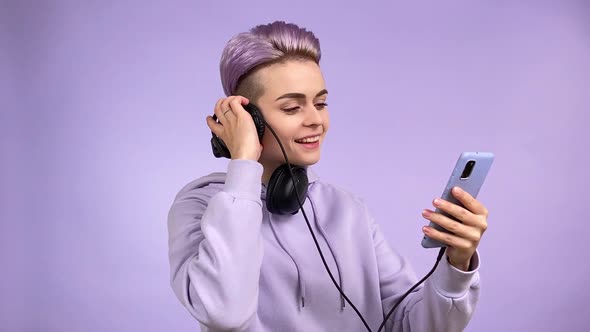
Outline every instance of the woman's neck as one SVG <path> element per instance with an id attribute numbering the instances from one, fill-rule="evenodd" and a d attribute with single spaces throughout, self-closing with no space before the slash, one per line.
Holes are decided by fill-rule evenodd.
<path id="1" fill-rule="evenodd" d="M 263 164 L 263 166 L 262 183 L 267 186 L 273 173 L 280 165 L 281 164 L 275 163 L 277 164 L 271 164 L 273 165 L 267 164 L 268 165 Z"/>

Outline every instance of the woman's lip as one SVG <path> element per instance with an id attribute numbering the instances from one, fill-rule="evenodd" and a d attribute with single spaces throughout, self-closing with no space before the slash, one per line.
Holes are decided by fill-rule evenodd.
<path id="1" fill-rule="evenodd" d="M 295 139 L 297 140 L 301 140 L 305 139 L 310 138 L 321 136 L 321 133 L 317 134 L 316 134 L 303 137 Z"/>
<path id="2" fill-rule="evenodd" d="M 319 147 L 319 145 L 320 141 L 319 140 L 311 143 L 296 143 L 302 145 L 304 148 L 309 149 L 315 149 Z"/>

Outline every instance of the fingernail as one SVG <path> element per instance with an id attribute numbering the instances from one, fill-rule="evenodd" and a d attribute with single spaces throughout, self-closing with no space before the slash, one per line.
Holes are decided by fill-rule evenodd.
<path id="1" fill-rule="evenodd" d="M 428 234 L 429 232 L 429 228 L 426 226 L 425 225 L 422 229 L 425 234 Z"/>
<path id="2" fill-rule="evenodd" d="M 434 205 L 439 206 L 441 204 L 441 200 L 437 198 L 437 199 L 434 200 Z"/>
<path id="3" fill-rule="evenodd" d="M 426 210 L 423 210 L 422 213 L 423 217 L 428 218 L 430 215 L 430 211 Z"/>
<path id="4" fill-rule="evenodd" d="M 461 189 L 460 187 L 454 187 L 453 190 L 455 194 L 460 194 L 462 190 Z"/>

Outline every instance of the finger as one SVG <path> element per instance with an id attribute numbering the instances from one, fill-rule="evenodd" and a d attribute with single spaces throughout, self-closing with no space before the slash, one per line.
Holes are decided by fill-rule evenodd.
<path id="1" fill-rule="evenodd" d="M 241 105 L 246 105 L 250 103 L 249 99 L 243 96 L 237 96 L 241 98 Z"/>
<path id="2" fill-rule="evenodd" d="M 455 198 L 465 206 L 465 208 L 475 214 L 481 215 L 488 216 L 488 211 L 483 204 L 482 204 L 470 194 L 459 187 L 455 187 L 452 189 L 452 193 Z"/>
<path id="3" fill-rule="evenodd" d="M 447 201 L 440 198 L 436 198 L 438 199 L 433 200 L 433 205 L 440 210 L 445 212 L 459 221 L 468 225 L 474 225 L 476 222 L 477 216 L 470 211 L 460 206 Z"/>
<path id="4" fill-rule="evenodd" d="M 222 106 L 222 110 L 226 110 L 232 107 L 229 105 L 236 100 L 240 103 L 244 97 L 240 96 L 237 96 L 233 95 L 235 96 L 230 96 L 224 99 L 224 100 L 221 106 Z"/>
<path id="5" fill-rule="evenodd" d="M 476 228 L 458 222 L 446 216 L 427 209 L 422 212 L 424 218 L 431 221 L 449 231 L 455 235 L 462 238 L 466 239 L 470 241 L 477 242 L 481 239 L 482 232 Z"/>
<path id="6" fill-rule="evenodd" d="M 241 100 L 241 96 L 231 96 L 227 98 L 220 104 L 220 105 L 216 112 L 216 114 L 220 114 L 218 116 L 221 120 L 222 124 L 226 122 L 228 117 L 226 116 L 231 116 L 229 110 L 234 111 L 234 115 L 236 113 L 235 112 L 232 108 L 232 104 L 235 105 L 235 101 L 237 100 Z M 234 109 L 237 106 L 233 106 Z M 239 105 L 239 101 L 238 104 L 236 105 Z"/>
<path id="7" fill-rule="evenodd" d="M 207 116 L 206 120 L 207 124 L 210 129 L 215 135 L 219 137 L 223 132 L 223 125 L 214 120 L 212 116 Z"/>
<path id="8" fill-rule="evenodd" d="M 459 249 L 468 249 L 473 247 L 473 243 L 468 240 L 455 235 L 444 232 L 439 231 L 431 227 L 425 226 L 424 225 L 423 230 L 424 234 L 432 239 L 433 239 L 446 244 L 449 246 Z"/>
<path id="9" fill-rule="evenodd" d="M 217 118 L 219 122 L 223 123 L 223 121 L 225 118 L 223 115 L 223 113 L 226 109 L 223 108 L 224 103 L 226 103 L 227 98 L 222 98 L 217 101 L 217 102 L 214 109 L 214 113 Z"/>
<path id="10" fill-rule="evenodd" d="M 245 105 L 248 103 L 248 99 L 244 97 L 240 96 L 236 96 L 236 97 L 231 99 L 229 102 L 229 107 L 236 116 L 239 116 L 241 112 L 242 112 L 246 113 L 245 108 L 244 110 L 243 105 Z"/>
<path id="11" fill-rule="evenodd" d="M 223 110 L 223 115 L 226 119 L 232 116 L 235 116 L 235 114 L 233 110 L 232 109 L 228 109 L 224 111 Z"/>

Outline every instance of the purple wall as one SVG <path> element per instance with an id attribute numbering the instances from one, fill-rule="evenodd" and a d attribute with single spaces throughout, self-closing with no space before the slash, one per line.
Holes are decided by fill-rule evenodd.
<path id="1" fill-rule="evenodd" d="M 256 24 L 282 19 L 308 27 L 320 37 L 324 55 L 322 65 L 330 94 L 332 124 L 321 162 L 315 167 L 322 177 L 364 197 L 393 247 L 409 257 L 420 275 L 429 271 L 437 252 L 420 248 L 420 213 L 441 190 L 459 153 L 468 150 L 495 151 L 497 159 L 479 198 L 490 208 L 490 227 L 481 244 L 483 294 L 468 331 L 586 331 L 590 320 L 588 276 L 590 266 L 585 251 L 590 235 L 588 224 L 588 174 L 590 86 L 590 7 L 584 2 L 433 2 L 429 5 L 382 4 L 302 1 L 287 6 L 271 0 L 230 4 L 204 2 L 95 2 L 3 1 L 0 10 L 0 74 L 2 147 L 0 329 L 8 331 L 196 331 L 197 323 L 180 305 L 169 287 L 166 216 L 174 195 L 188 180 L 224 168 L 227 162 L 212 158 L 205 118 L 222 93 L 217 66 L 222 47 L 230 37 Z"/>

